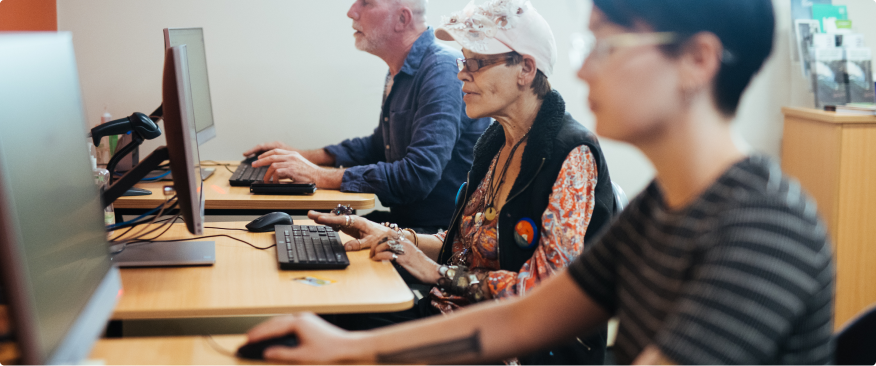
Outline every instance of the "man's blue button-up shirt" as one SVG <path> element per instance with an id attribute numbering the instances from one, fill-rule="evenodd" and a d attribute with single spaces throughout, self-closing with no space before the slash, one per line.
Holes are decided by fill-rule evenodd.
<path id="1" fill-rule="evenodd" d="M 414 43 L 401 70 L 394 78 L 391 90 L 384 103 L 379 123 L 371 136 L 349 139 L 339 144 L 325 147 L 326 151 L 335 157 L 337 166 L 348 167 L 344 174 L 341 186 L 341 191 L 375 193 L 384 206 L 388 206 L 395 217 L 401 218 L 398 223 L 403 226 L 448 226 L 453 213 L 455 196 L 459 187 L 465 180 L 472 163 L 473 146 L 490 122 L 489 118 L 474 120 L 465 116 L 465 105 L 462 99 L 462 82 L 457 78 L 458 68 L 455 60 L 463 56 L 460 52 L 435 42 L 434 31 L 430 26 Z"/>

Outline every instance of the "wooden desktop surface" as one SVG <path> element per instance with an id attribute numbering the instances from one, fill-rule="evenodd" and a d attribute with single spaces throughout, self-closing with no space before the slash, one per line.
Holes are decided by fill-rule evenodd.
<path id="1" fill-rule="evenodd" d="M 149 268 L 121 268 L 123 292 L 113 316 L 114 320 L 212 317 L 281 314 L 299 311 L 311 311 L 321 313 L 388 312 L 405 310 L 413 306 L 413 295 L 390 262 L 372 262 L 367 250 L 347 253 L 351 263 L 345 270 L 279 271 L 275 249 L 257 250 L 243 243 L 224 237 L 201 239 L 216 241 L 216 262 L 213 266 Z M 262 248 L 275 244 L 274 232 L 256 233 L 206 228 L 205 235 L 228 234 Z M 182 223 L 177 223 L 159 240 L 192 238 Z M 292 280 L 306 276 L 335 281 L 327 286 L 317 287 Z M 208 227 L 244 228 L 245 222 L 227 222 L 223 223 L 206 223 Z M 312 221 L 296 221 L 296 224 L 312 224 Z M 349 236 L 341 233 L 342 241 L 350 240 Z"/>
<path id="2" fill-rule="evenodd" d="M 254 195 L 249 192 L 249 187 L 231 187 L 228 180 L 233 173 L 227 169 L 234 170 L 239 162 L 231 161 L 218 161 L 217 164 L 229 164 L 228 169 L 223 165 L 217 165 L 210 163 L 203 163 L 202 168 L 214 168 L 214 172 L 204 183 L 205 209 L 212 210 L 239 210 L 254 209 L 277 210 L 305 210 L 314 209 L 323 210 L 335 208 L 339 204 L 349 205 L 354 209 L 366 209 L 375 207 L 375 195 L 370 193 L 347 193 L 336 190 L 329 190 L 319 189 L 312 195 Z M 150 209 L 158 206 L 166 199 L 163 194 L 163 187 L 172 183 L 168 181 L 142 182 L 135 187 L 151 190 L 152 194 L 145 196 L 127 196 L 121 197 L 113 203 L 115 209 Z"/>
<path id="3" fill-rule="evenodd" d="M 245 335 L 220 335 L 208 336 L 197 336 L 154 337 L 132 338 L 100 339 L 95 345 L 86 361 L 92 364 L 117 365 L 267 365 L 272 364 L 263 361 L 242 359 L 237 358 L 232 355 L 241 345 L 245 344 L 247 339 Z"/>

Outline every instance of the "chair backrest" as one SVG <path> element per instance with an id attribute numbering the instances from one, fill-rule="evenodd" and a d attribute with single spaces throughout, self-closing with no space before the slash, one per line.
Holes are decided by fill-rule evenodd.
<path id="1" fill-rule="evenodd" d="M 612 181 L 611 184 L 613 190 L 615 205 L 615 215 L 618 215 L 626 207 L 628 203 L 628 199 L 624 191 L 619 185 Z"/>
<path id="2" fill-rule="evenodd" d="M 835 342 L 836 348 L 835 357 L 836 364 L 841 365 L 871 365 L 876 364 L 876 304 L 869 309 L 865 311 L 835 335 Z"/>

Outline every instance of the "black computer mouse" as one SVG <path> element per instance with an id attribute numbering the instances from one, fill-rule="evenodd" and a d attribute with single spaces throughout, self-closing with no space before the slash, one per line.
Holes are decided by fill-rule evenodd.
<path id="1" fill-rule="evenodd" d="M 274 225 L 292 225 L 293 223 L 291 216 L 283 212 L 272 212 L 256 219 L 246 225 L 247 229 L 252 232 L 263 232 L 274 231 Z"/>
<path id="2" fill-rule="evenodd" d="M 265 350 L 270 347 L 275 346 L 296 347 L 298 344 L 298 340 L 297 335 L 292 334 L 282 336 L 268 339 L 253 343 L 249 343 L 242 346 L 237 350 L 236 355 L 237 357 L 256 360 L 260 360 L 265 359 L 263 355 Z"/>

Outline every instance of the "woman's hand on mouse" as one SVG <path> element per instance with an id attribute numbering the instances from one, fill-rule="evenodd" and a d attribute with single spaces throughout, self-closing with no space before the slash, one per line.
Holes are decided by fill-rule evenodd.
<path id="1" fill-rule="evenodd" d="M 396 237 L 397 235 L 392 229 L 355 215 L 349 215 L 350 219 L 350 226 L 344 227 L 347 222 L 346 215 L 337 215 L 330 213 L 324 213 L 313 211 L 308 211 L 308 217 L 319 224 L 331 226 L 354 238 L 354 239 L 343 244 L 346 251 L 357 251 L 371 248 L 376 245 L 378 241 L 387 236 Z"/>
<path id="2" fill-rule="evenodd" d="M 354 332 L 347 332 L 327 322 L 313 313 L 300 313 L 290 315 L 274 317 L 256 326 L 247 332 L 248 342 L 251 343 L 295 333 L 298 338 L 299 344 L 295 347 L 274 346 L 265 350 L 264 355 L 266 360 L 288 363 L 321 364 L 336 364 L 343 361 L 368 361 L 372 349 L 364 340 L 363 334 Z"/>

